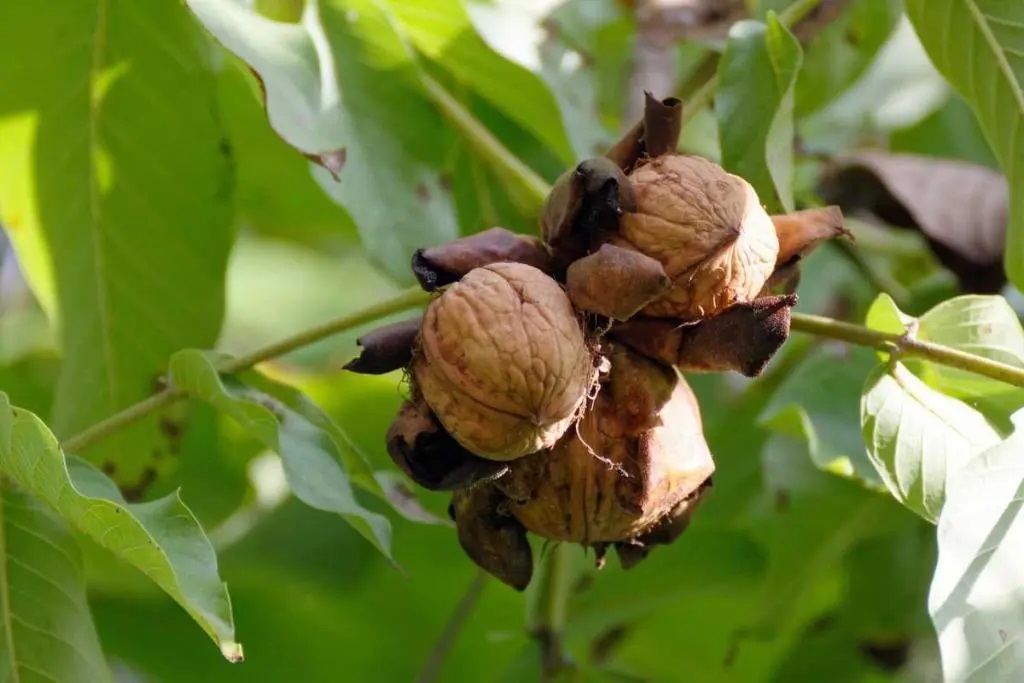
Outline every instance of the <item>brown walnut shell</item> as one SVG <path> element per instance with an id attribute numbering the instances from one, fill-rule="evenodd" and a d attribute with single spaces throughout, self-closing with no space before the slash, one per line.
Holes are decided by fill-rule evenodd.
<path id="1" fill-rule="evenodd" d="M 637 538 L 656 527 L 682 501 L 693 495 L 715 470 L 713 460 L 703 435 L 699 408 L 692 390 L 675 371 L 642 357 L 621 346 L 611 351 L 611 371 L 587 415 L 552 449 L 511 463 L 509 472 L 494 483 L 508 495 L 510 512 L 530 531 L 548 539 L 593 545 L 622 542 Z"/>
<path id="2" fill-rule="evenodd" d="M 622 215 L 618 234 L 610 240 L 613 244 L 635 249 L 659 261 L 672 283 L 667 293 L 644 308 L 644 315 L 690 320 L 708 317 L 736 303 L 750 300 L 758 294 L 775 268 L 779 245 L 775 228 L 752 186 L 740 177 L 727 173 L 721 166 L 697 156 L 669 154 L 652 159 L 639 167 L 629 176 L 637 202 L 636 212 Z"/>
<path id="3" fill-rule="evenodd" d="M 412 364 L 415 386 L 443 426 L 464 448 L 486 459 L 510 461 L 553 445 L 573 423 L 597 373 L 579 318 L 559 283 L 532 266 L 516 263 L 497 263 L 472 270 L 430 304 L 423 319 L 418 350 Z"/>

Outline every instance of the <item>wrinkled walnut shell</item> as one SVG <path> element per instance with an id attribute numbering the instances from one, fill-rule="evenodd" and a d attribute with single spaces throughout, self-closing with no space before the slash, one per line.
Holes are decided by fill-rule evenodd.
<path id="1" fill-rule="evenodd" d="M 637 250 L 659 261 L 672 281 L 668 294 L 643 308 L 644 315 L 690 320 L 708 317 L 736 303 L 747 301 L 757 296 L 775 268 L 779 245 L 774 225 L 762 206 L 753 188 L 742 178 L 728 173 L 715 163 L 699 157 L 673 154 L 655 158 L 637 168 L 630 176 L 637 202 L 637 211 L 623 215 L 612 243 Z"/>
<path id="2" fill-rule="evenodd" d="M 418 351 L 412 365 L 415 386 L 447 431 L 469 451 L 489 460 L 510 461 L 553 445 L 572 424 L 597 374 L 580 322 L 565 292 L 554 280 L 530 265 L 500 262 L 471 271 L 430 304 L 424 318 Z"/>

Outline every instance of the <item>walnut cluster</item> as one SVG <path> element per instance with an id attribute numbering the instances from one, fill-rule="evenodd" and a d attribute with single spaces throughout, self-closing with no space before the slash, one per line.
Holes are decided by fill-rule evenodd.
<path id="1" fill-rule="evenodd" d="M 359 339 L 363 351 L 345 368 L 362 374 L 407 370 L 412 390 L 387 435 L 387 452 L 409 478 L 426 489 L 452 491 L 451 512 L 462 548 L 480 566 L 517 590 L 527 587 L 534 568 L 528 534 L 594 548 L 599 560 L 613 547 L 626 569 L 645 557 L 653 546 L 670 543 L 683 531 L 710 484 L 715 465 L 703 433 L 700 408 L 683 372 L 739 372 L 750 377 L 760 374 L 788 336 L 800 260 L 823 240 L 848 235 L 836 206 L 769 216 L 751 185 L 707 159 L 676 153 L 681 117 L 679 101 L 648 99 L 644 118 L 601 158 L 587 160 L 563 174 L 549 196 L 540 223 L 541 239 L 496 228 L 415 253 L 411 268 L 424 289 L 436 293 L 422 317 L 381 328 Z"/>

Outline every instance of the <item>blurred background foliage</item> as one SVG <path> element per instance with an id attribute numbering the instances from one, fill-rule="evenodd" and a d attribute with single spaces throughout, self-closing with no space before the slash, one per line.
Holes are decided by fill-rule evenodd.
<path id="1" fill-rule="evenodd" d="M 626 573 L 614 561 L 597 573 L 590 557 L 574 556 L 567 628 L 567 648 L 581 667 L 578 680 L 741 682 L 922 682 L 939 680 L 936 641 L 924 604 L 935 555 L 934 529 L 889 498 L 843 476 L 842 460 L 856 471 L 864 465 L 858 404 L 873 352 L 794 337 L 762 378 L 752 382 L 731 376 L 693 376 L 718 469 L 713 492 L 685 536 Z M 227 665 L 178 605 L 85 539 L 91 603 L 99 635 L 119 680 L 156 682 L 409 681 L 416 679 L 456 605 L 477 574 L 446 521 L 446 495 L 416 492 L 423 506 L 442 521 L 428 525 L 404 519 L 368 497 L 363 503 L 393 520 L 395 569 L 340 518 L 299 504 L 283 486 L 280 466 L 235 425 L 206 406 L 194 405 L 176 464 L 146 496 L 178 490 L 212 536 L 231 595 L 246 663 Z M 454 49 L 423 26 L 415 42 L 422 68 L 446 87 L 471 114 L 549 183 L 576 160 L 601 152 L 636 117 L 644 88 L 687 98 L 716 59 L 731 21 L 786 6 L 786 2 L 669 3 L 652 0 L 471 0 L 469 36 Z M 217 116 L 231 152 L 235 238 L 227 268 L 225 314 L 217 348 L 239 355 L 346 311 L 354 311 L 403 288 L 401 252 L 369 249 L 354 217 L 396 198 L 366 195 L 369 207 L 338 204 L 324 188 L 333 182 L 271 129 L 256 80 L 242 61 L 196 30 L 212 58 Z M 830 156 L 867 148 L 962 160 L 995 168 L 994 158 L 970 109 L 933 68 L 897 1 L 850 0 L 797 32 L 805 52 L 795 91 L 797 202 L 816 204 L 820 169 Z M 910 315 L 960 291 L 957 281 L 930 252 L 923 236 L 850 216 L 858 247 L 826 244 L 806 263 L 799 310 L 860 321 L 878 291 L 887 290 Z M 341 374 L 339 367 L 356 352 L 357 329 L 267 363 L 267 373 L 308 393 L 347 433 L 375 470 L 392 470 L 382 439 L 403 397 L 400 378 Z M 511 196 L 501 175 L 437 114 L 398 123 L 424 144 L 415 154 L 430 161 L 450 194 L 461 234 L 495 225 L 534 233 L 535 217 Z M 48 416 L 60 362 L 59 344 L 4 241 L 0 284 L 0 386 L 16 404 Z M 489 580 L 443 667 L 439 680 L 520 681 L 536 678 L 538 654 L 523 626 L 529 599 Z M 686 124 L 682 149 L 720 159 L 714 111 L 702 109 Z M 424 246 L 439 233 L 405 214 L 400 244 Z M 291 21 L 300 2 L 265 0 L 256 4 L 267 15 Z M 392 3 L 396 12 L 416 14 L 418 2 Z M 168 12 L 189 13 L 179 2 L 156 0 Z M 487 79 L 507 77 L 524 89 Z"/>

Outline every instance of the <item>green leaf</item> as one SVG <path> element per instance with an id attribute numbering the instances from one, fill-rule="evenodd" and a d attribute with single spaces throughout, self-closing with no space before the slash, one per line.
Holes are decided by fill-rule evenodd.
<path id="1" fill-rule="evenodd" d="M 575 160 L 555 98 L 539 78 L 528 70 L 498 55 L 478 36 L 463 1 L 458 0 L 384 0 L 383 4 L 391 10 L 415 47 L 510 118 L 528 130 L 549 147 L 567 166 Z"/>
<path id="2" fill-rule="evenodd" d="M 1011 192 L 1005 264 L 1009 278 L 1020 288 L 1024 288 L 1024 144 L 1024 137 L 1018 134 L 1024 123 L 1024 4 L 1005 0 L 905 0 L 906 11 L 923 45 L 936 67 L 968 102 L 977 117 L 982 129 L 1006 176 Z"/>
<path id="3" fill-rule="evenodd" d="M 928 521 L 934 522 L 941 512 L 949 477 L 981 451 L 1001 441 L 998 434 L 979 412 L 959 401 L 937 392 L 929 387 L 899 362 L 892 362 L 890 368 L 882 365 L 868 378 L 861 403 L 861 425 L 869 456 L 883 481 L 895 498 Z"/>
<path id="4" fill-rule="evenodd" d="M 971 109 L 958 93 L 951 90 L 943 106 L 913 126 L 893 132 L 889 139 L 889 152 L 924 155 L 945 159 L 956 159 L 996 169 L 998 164 Z"/>
<path id="5" fill-rule="evenodd" d="M 344 208 L 327 196 L 311 174 L 309 162 L 271 129 L 257 82 L 243 62 L 226 51 L 220 50 L 227 62 L 219 75 L 218 102 L 231 142 L 237 173 L 236 204 L 238 220 L 259 233 L 314 245 L 358 244 L 358 234 L 355 224 Z M 232 257 L 234 271 L 236 254 L 233 250 Z"/>
<path id="6" fill-rule="evenodd" d="M 479 35 L 494 50 L 507 59 L 537 74 L 544 82 L 557 102 L 563 124 L 571 141 L 575 160 L 602 153 L 616 139 L 602 124 L 598 109 L 612 109 L 615 123 L 612 127 L 618 130 L 622 107 L 622 87 L 632 47 L 632 24 L 623 8 L 607 0 L 593 0 L 585 3 L 544 0 L 525 3 L 520 0 L 469 0 L 466 9 Z M 601 60 L 591 57 L 600 54 Z"/>
<path id="7" fill-rule="evenodd" d="M 216 115 L 216 88 L 208 42 L 175 0 L 156 0 L 143 4 L 102 0 L 74 0 L 57 7 L 49 3 L 5 3 L 0 11 L 0 40 L 6 58 L 22 67 L 0 71 L 0 221 L 6 226 L 35 293 L 60 330 L 63 361 L 53 415 L 54 430 L 63 438 L 149 395 L 170 353 L 184 346 L 211 345 L 217 338 L 224 307 L 224 275 L 231 243 L 232 177 L 230 152 Z M 125 485 L 138 485 L 166 446 L 160 433 L 158 415 L 126 428 L 82 454 L 92 461 L 114 466 L 116 480 Z M 41 45 L 59 50 L 59 59 L 39 59 Z"/>
<path id="8" fill-rule="evenodd" d="M 354 470 L 356 479 L 366 488 L 380 489 L 367 465 L 349 445 L 336 440 L 341 433 L 319 409 L 287 387 L 276 384 L 250 371 L 242 376 L 255 386 L 243 385 L 237 378 L 220 376 L 209 354 L 189 349 L 172 355 L 170 366 L 172 381 L 177 388 L 207 402 L 237 422 L 268 448 L 281 455 L 288 484 L 300 500 L 311 507 L 340 515 L 385 556 L 391 559 L 391 528 L 387 519 L 362 507 L 357 500 L 349 480 L 349 474 Z M 351 469 L 348 474 L 339 463 L 340 459 Z"/>
<path id="9" fill-rule="evenodd" d="M 802 117 L 827 105 L 860 78 L 866 71 L 883 45 L 887 42 L 902 15 L 902 0 L 857 0 L 835 20 L 814 36 L 807 49 L 795 91 L 796 116 Z"/>
<path id="10" fill-rule="evenodd" d="M 910 333 L 916 339 L 938 344 L 1017 367 L 1024 367 L 1024 330 L 1017 315 L 1002 296 L 966 295 L 943 301 L 917 319 L 902 313 L 888 295 L 880 294 L 868 311 L 866 326 L 885 332 L 900 334 Z M 1000 427 L 1008 424 L 1010 415 L 1024 404 L 1024 389 L 971 372 L 916 358 L 908 358 L 903 362 L 927 385 L 952 397 L 961 399 L 982 412 Z M 879 357 L 886 358 L 887 353 L 879 351 Z"/>
<path id="11" fill-rule="evenodd" d="M 1024 679 L 1024 657 L 1020 645 L 1024 632 L 1024 597 L 1019 590 L 1024 580 L 1024 564 L 1021 553 L 1024 548 L 1024 432 L 1019 415 L 1016 432 L 1006 441 L 984 452 L 950 479 L 946 504 L 938 524 L 938 560 L 928 601 L 929 609 L 938 635 L 945 680 L 981 683 Z"/>
<path id="12" fill-rule="evenodd" d="M 745 20 L 732 25 L 719 68 L 719 82 L 715 98 L 715 112 L 718 123 L 723 167 L 752 183 L 763 203 L 773 209 L 793 210 L 793 128 L 794 86 L 802 61 L 802 51 L 799 43 L 774 13 L 768 13 L 767 23 Z"/>
<path id="13" fill-rule="evenodd" d="M 112 681 L 91 616 L 86 594 L 82 556 L 74 538 L 59 518 L 28 495 L 0 482 L 0 680 L 13 682 L 56 681 L 63 683 L 102 683 Z"/>
<path id="14" fill-rule="evenodd" d="M 66 461 L 54 436 L 34 414 L 11 406 L 5 394 L 0 393 L 0 472 L 51 507 L 68 523 L 143 573 L 178 602 L 220 647 L 222 654 L 230 661 L 241 661 L 242 646 L 234 641 L 234 628 L 230 601 L 225 584 L 220 581 L 215 553 L 198 522 L 177 494 L 140 504 L 127 504 L 114 483 L 95 468 L 81 460 Z"/>
<path id="15" fill-rule="evenodd" d="M 909 326 L 914 323 L 916 319 L 903 313 L 898 307 L 890 295 L 883 292 L 878 295 L 869 308 L 865 318 L 865 325 L 872 329 L 892 334 L 905 334 Z M 888 357 L 885 353 L 879 352 L 881 357 Z"/>
<path id="16" fill-rule="evenodd" d="M 805 360 L 785 378 L 758 420 L 774 432 L 805 441 L 812 460 L 819 469 L 842 476 L 857 478 L 873 489 L 883 486 L 873 466 L 866 456 L 859 427 L 858 396 L 864 380 L 875 364 L 872 352 L 866 349 L 845 349 L 840 353 L 823 347 Z"/>
<path id="17" fill-rule="evenodd" d="M 366 0 L 340 0 L 309 2 L 299 24 L 276 23 L 262 17 L 239 0 L 187 0 L 188 7 L 221 43 L 251 66 L 261 79 L 271 125 L 286 142 L 327 166 L 313 168 L 320 185 L 353 216 L 364 245 L 396 280 L 411 281 L 408 260 L 416 248 L 449 240 L 456 235 L 456 225 L 449 195 L 436 169 L 445 160 L 453 138 L 436 110 L 425 97 L 415 56 L 396 28 L 394 18 L 377 2 Z"/>
<path id="18" fill-rule="evenodd" d="M 933 342 L 1016 367 L 1024 367 L 1024 330 L 1017 315 L 1006 300 L 1000 296 L 967 295 L 948 300 L 936 306 L 920 317 L 916 337 L 921 340 Z M 1011 392 L 1018 396 L 1018 407 L 1024 404 L 1024 390 L 967 371 L 935 364 L 936 388 L 951 395 L 969 397 Z"/>

